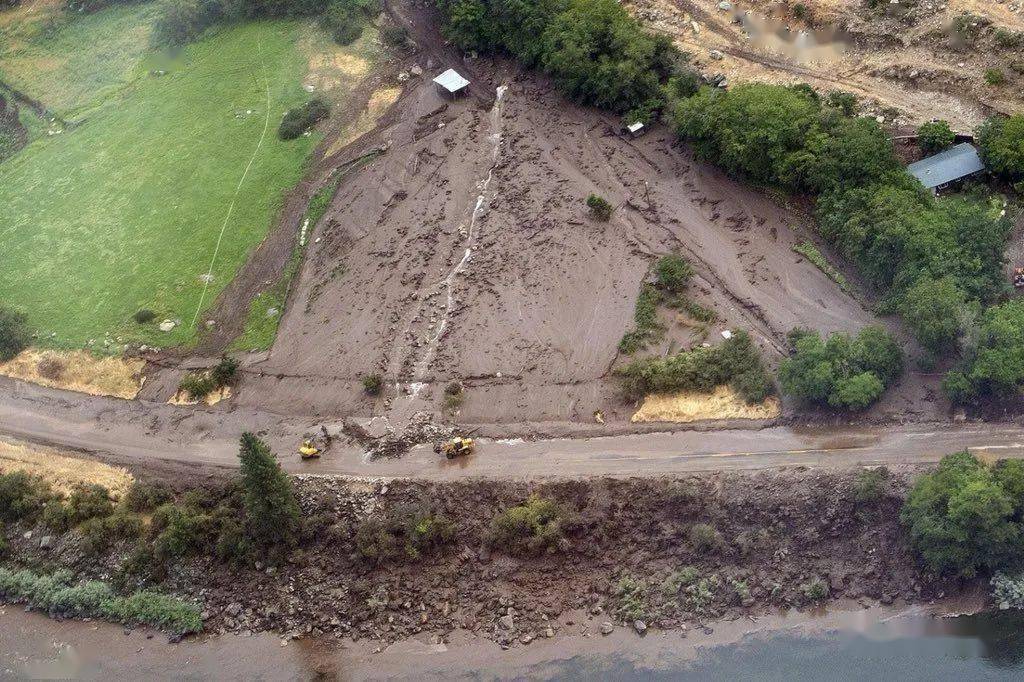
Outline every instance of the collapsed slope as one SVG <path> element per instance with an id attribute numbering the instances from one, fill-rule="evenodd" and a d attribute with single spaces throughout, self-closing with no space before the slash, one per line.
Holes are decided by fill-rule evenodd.
<path id="1" fill-rule="evenodd" d="M 254 366 L 237 396 L 240 403 L 283 412 L 328 415 L 381 413 L 399 417 L 440 402 L 441 387 L 453 379 L 465 382 L 468 393 L 459 418 L 476 423 L 590 419 L 595 410 L 626 417 L 608 374 L 618 357 L 617 343 L 630 325 L 639 288 L 656 256 L 676 251 L 695 263 L 697 298 L 718 313 L 720 326 L 750 329 L 761 348 L 777 358 L 789 328 L 805 325 L 825 332 L 857 329 L 876 320 L 859 303 L 790 249 L 812 233 L 803 218 L 697 161 L 663 128 L 635 140 L 622 137 L 613 118 L 569 104 L 541 79 L 477 61 L 472 67 L 476 96 L 449 103 L 427 81 L 408 88 L 392 113 L 393 123 L 349 150 L 353 159 L 378 146 L 388 151 L 345 179 L 330 210 L 311 238 L 308 255 L 269 359 Z M 360 377 L 375 373 L 392 383 L 383 404 L 373 404 L 360 392 Z M 590 192 L 602 195 L 618 208 L 607 224 L 590 219 L 583 202 Z"/>

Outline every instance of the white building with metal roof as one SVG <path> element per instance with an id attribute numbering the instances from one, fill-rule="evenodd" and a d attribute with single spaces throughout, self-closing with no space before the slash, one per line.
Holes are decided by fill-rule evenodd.
<path id="1" fill-rule="evenodd" d="M 953 183 L 983 171 L 985 167 L 975 147 L 969 143 L 964 142 L 949 149 L 911 164 L 907 168 L 908 172 L 920 181 L 926 188 L 936 192 Z"/>
<path id="2" fill-rule="evenodd" d="M 453 69 L 450 68 L 445 71 L 433 79 L 433 82 L 437 84 L 443 91 L 453 96 L 458 94 L 464 90 L 470 83 L 470 82 Z"/>

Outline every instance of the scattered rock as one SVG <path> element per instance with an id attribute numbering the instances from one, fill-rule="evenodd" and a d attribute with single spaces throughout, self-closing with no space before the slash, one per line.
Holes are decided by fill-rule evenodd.
<path id="1" fill-rule="evenodd" d="M 165 332 L 169 332 L 173 330 L 177 326 L 177 322 L 173 320 L 166 319 L 160 323 L 158 327 L 161 331 Z"/>
<path id="2" fill-rule="evenodd" d="M 633 626 L 637 633 L 642 635 L 647 631 L 648 627 L 644 621 L 640 620 L 634 620 Z"/>
<path id="3" fill-rule="evenodd" d="M 714 49 L 709 50 L 709 58 L 716 60 L 721 60 L 724 58 L 724 54 L 720 50 Z"/>
<path id="4" fill-rule="evenodd" d="M 610 622 L 605 622 L 601 623 L 600 630 L 601 635 L 607 635 L 611 634 L 614 630 L 614 625 Z"/>

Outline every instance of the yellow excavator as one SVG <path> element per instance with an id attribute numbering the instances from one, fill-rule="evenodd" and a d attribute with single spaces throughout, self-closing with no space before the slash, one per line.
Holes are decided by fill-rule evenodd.
<path id="1" fill-rule="evenodd" d="M 434 451 L 439 454 L 444 454 L 447 459 L 451 459 L 472 454 L 475 450 L 475 443 L 474 439 L 469 437 L 479 429 L 475 429 L 464 434 L 455 434 L 449 439 L 434 444 Z"/>

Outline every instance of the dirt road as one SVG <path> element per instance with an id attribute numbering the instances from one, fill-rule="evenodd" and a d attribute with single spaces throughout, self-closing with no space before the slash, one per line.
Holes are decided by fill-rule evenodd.
<path id="1" fill-rule="evenodd" d="M 256 431 L 274 447 L 286 469 L 296 473 L 425 478 L 440 480 L 476 477 L 534 478 L 548 476 L 617 475 L 652 475 L 685 471 L 770 468 L 784 466 L 840 467 L 863 464 L 937 461 L 941 456 L 967 447 L 993 457 L 1024 457 L 1024 429 L 1014 424 L 918 424 L 894 427 L 777 427 L 755 430 L 688 431 L 612 436 L 586 439 L 520 440 L 484 440 L 477 455 L 453 462 L 440 458 L 427 446 L 418 447 L 403 458 L 366 461 L 359 448 L 337 444 L 322 460 L 306 463 L 292 453 L 302 433 L 315 425 L 313 421 L 241 408 L 228 411 L 183 408 L 170 405 L 89 397 L 7 380 L 0 380 L 0 436 L 79 450 L 129 464 L 169 463 L 202 469 L 236 466 L 237 439 L 244 430 Z M 327 429 L 337 430 L 341 424 L 327 422 Z"/>

